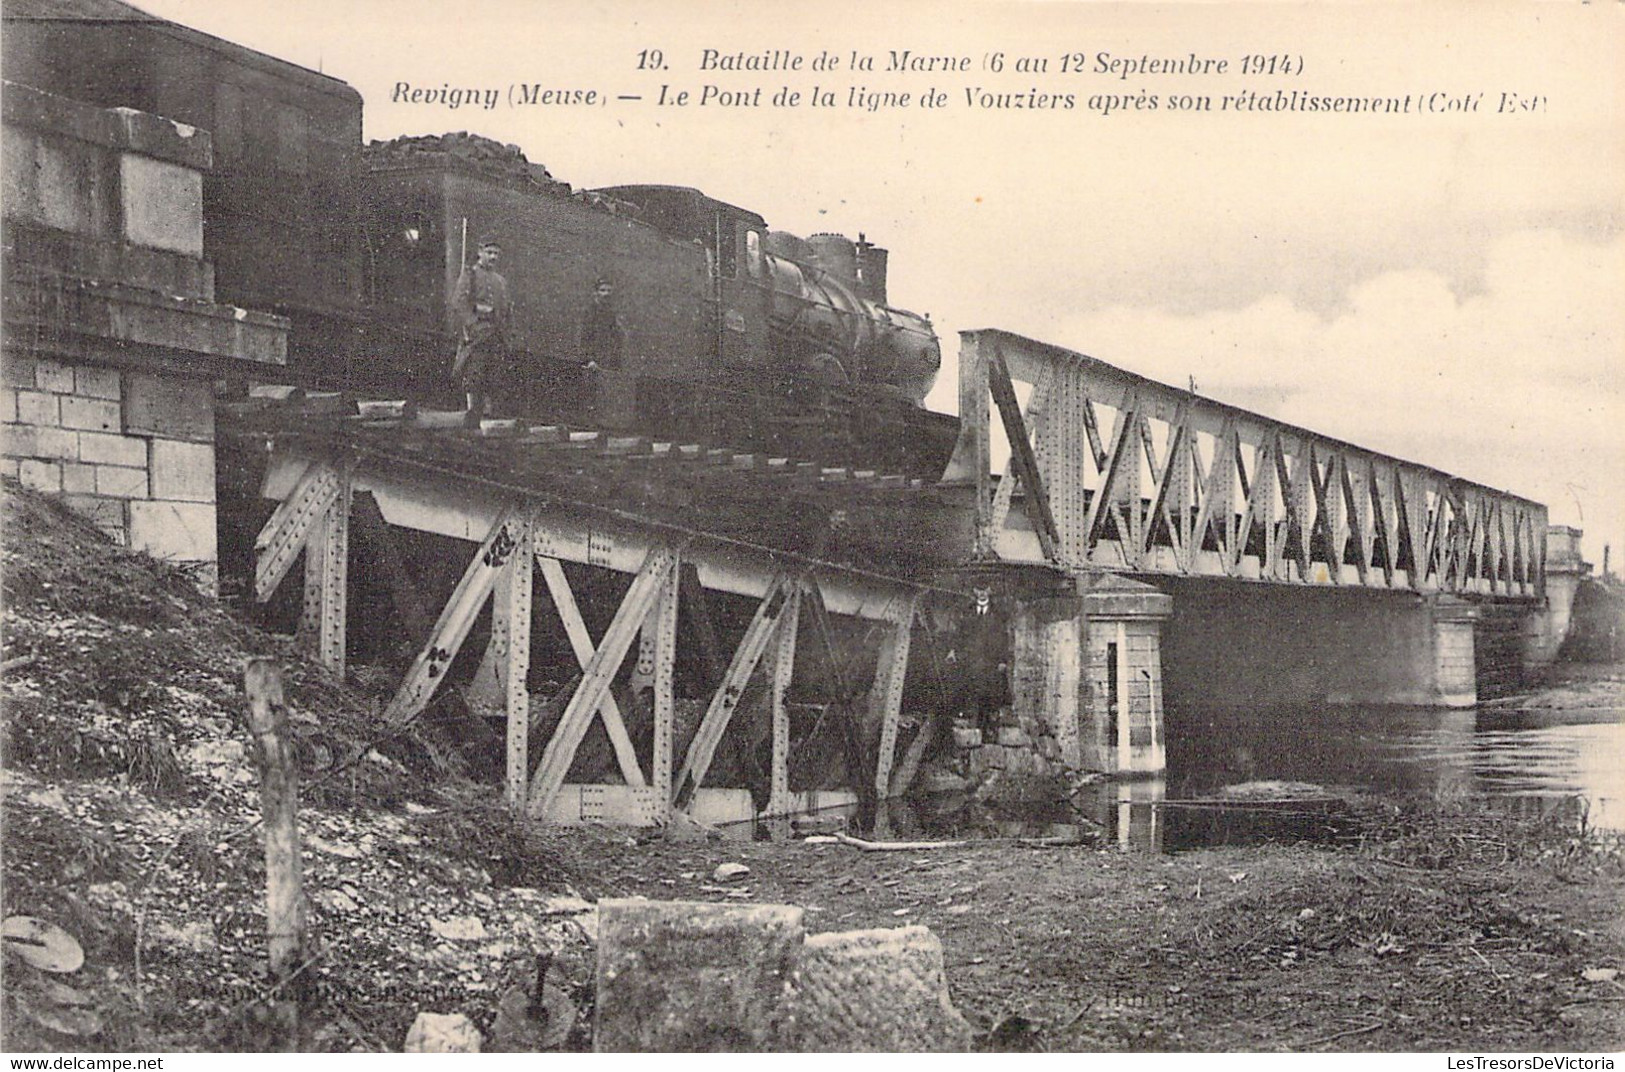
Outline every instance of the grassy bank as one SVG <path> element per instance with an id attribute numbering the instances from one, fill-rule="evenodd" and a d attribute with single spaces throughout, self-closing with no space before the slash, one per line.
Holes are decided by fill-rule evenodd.
<path id="1" fill-rule="evenodd" d="M 417 1010 L 463 1011 L 487 1029 L 503 996 L 530 978 L 537 949 L 556 951 L 554 978 L 583 1013 L 566 1045 L 589 1047 L 595 900 L 615 895 L 804 905 L 811 930 L 927 924 L 944 940 L 952 995 L 990 1049 L 1617 1049 L 1625 1039 L 1625 987 L 1606 970 L 1625 967 L 1625 856 L 1618 841 L 1558 820 L 1519 819 L 1476 808 L 1366 801 L 1355 812 L 1364 838 L 1335 847 L 1276 845 L 1137 856 L 1084 845 L 1034 849 L 1003 840 L 913 852 L 865 853 L 844 844 L 677 842 L 627 832 L 523 830 L 505 816 L 480 743 L 452 709 L 436 709 L 403 731 L 383 733 L 376 717 L 383 691 L 335 679 L 195 592 L 171 569 L 109 546 L 88 526 L 8 486 L 5 548 L 4 913 L 40 917 L 69 931 L 86 955 L 77 971 L 48 976 L 10 959 L 5 971 L 4 1047 L 10 1050 L 249 1050 L 266 1047 L 263 880 L 254 769 L 237 681 L 242 658 L 269 654 L 289 666 L 289 704 L 306 787 L 301 813 L 312 942 L 301 985 L 310 1048 L 397 1049 Z M 718 885 L 711 872 L 724 861 L 750 867 L 742 881 Z M 54 983 L 73 988 L 76 1016 Z"/>

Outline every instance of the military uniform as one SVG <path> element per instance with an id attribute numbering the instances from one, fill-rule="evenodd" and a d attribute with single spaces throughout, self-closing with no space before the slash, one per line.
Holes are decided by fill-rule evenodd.
<path id="1" fill-rule="evenodd" d="M 494 269 L 475 264 L 465 267 L 459 278 L 453 297 L 453 307 L 457 311 L 461 325 L 458 346 L 453 367 L 453 375 L 470 397 L 470 414 L 482 413 L 490 375 L 505 355 L 508 343 L 507 330 L 512 308 L 506 278 Z"/>

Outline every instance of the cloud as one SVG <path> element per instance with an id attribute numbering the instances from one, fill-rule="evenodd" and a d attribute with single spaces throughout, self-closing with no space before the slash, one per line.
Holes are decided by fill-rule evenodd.
<path id="1" fill-rule="evenodd" d="M 1184 314 L 1124 304 L 1063 317 L 1048 338 L 1115 364 L 1175 385 L 1194 375 L 1202 394 L 1547 503 L 1552 521 L 1584 527 L 1588 555 L 1599 561 L 1603 542 L 1620 549 L 1625 538 L 1625 317 L 1618 295 L 1625 289 L 1625 237 L 1602 243 L 1555 230 L 1511 232 L 1488 243 L 1482 264 L 1472 266 L 1483 285 L 1464 296 L 1446 275 L 1430 269 L 1391 270 L 1356 282 L 1335 314 L 1322 315 L 1277 294 L 1236 309 Z"/>

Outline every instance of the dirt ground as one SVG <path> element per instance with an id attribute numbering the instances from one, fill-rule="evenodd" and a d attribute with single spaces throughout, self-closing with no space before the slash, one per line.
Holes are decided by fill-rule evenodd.
<path id="1" fill-rule="evenodd" d="M 1620 854 L 1597 843 L 1533 832 L 1526 821 L 1375 808 L 1372 840 L 1359 849 L 1274 846 L 1205 850 L 1166 856 L 1079 847 L 1035 848 L 993 841 L 919 852 L 864 852 L 843 844 L 724 844 L 698 848 L 606 838 L 595 855 L 602 870 L 589 894 L 717 900 L 711 871 L 722 861 L 744 862 L 749 901 L 800 903 L 814 931 L 924 923 L 944 941 L 952 996 L 991 1048 L 1078 1050 L 1488 1050 L 1617 1049 L 1625 1039 L 1624 986 L 1584 981 L 1587 968 L 1619 966 L 1625 945 Z"/>
<path id="2" fill-rule="evenodd" d="M 361 676 L 342 683 L 198 594 L 174 570 L 107 545 L 92 529 L 11 485 L 5 490 L 3 913 L 33 916 L 65 929 L 85 953 L 81 968 L 48 974 L 7 955 L 2 1045 L 10 1051 L 266 1049 L 264 874 L 257 833 L 258 787 L 236 674 L 248 654 L 283 660 L 305 790 L 300 814 L 312 937 L 298 987 L 310 1049 L 397 1050 L 416 1011 L 464 1012 L 489 1033 L 499 1005 L 526 985 L 540 949 L 555 953 L 552 976 L 581 1014 L 564 1045 L 590 1047 L 596 900 L 622 896 L 803 905 L 810 931 L 927 924 L 944 942 L 951 995 L 989 1050 L 1618 1050 L 1625 1041 L 1625 846 L 1562 815 L 1536 820 L 1453 803 L 1364 801 L 1349 806 L 1360 836 L 1334 844 L 1265 845 L 1157 855 L 1083 845 L 1039 848 L 998 840 L 903 852 L 865 852 L 844 843 L 669 841 L 650 833 L 520 828 L 503 812 L 492 773 L 472 760 L 460 724 L 426 719 L 385 733 L 376 719 L 382 694 Z M 750 867 L 741 880 L 718 882 L 712 872 L 727 861 Z"/>

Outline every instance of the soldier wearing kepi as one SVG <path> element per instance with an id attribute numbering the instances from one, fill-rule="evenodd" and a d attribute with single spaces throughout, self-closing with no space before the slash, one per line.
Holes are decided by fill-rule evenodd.
<path id="1" fill-rule="evenodd" d="M 495 270 L 502 248 L 496 237 L 488 235 L 480 238 L 476 263 L 463 269 L 454 292 L 453 303 L 460 325 L 459 341 L 452 374 L 465 391 L 467 406 L 464 424 L 476 426 L 484 415 L 489 378 L 506 354 L 508 341 L 506 335 L 512 309 L 506 278 Z"/>
<path id="2" fill-rule="evenodd" d="M 631 417 L 632 385 L 628 379 L 620 375 L 628 337 L 615 305 L 613 285 L 607 277 L 601 275 L 596 281 L 588 307 L 583 317 L 579 338 L 579 353 L 585 372 L 585 403 L 594 419 L 600 421 L 623 421 Z"/>

